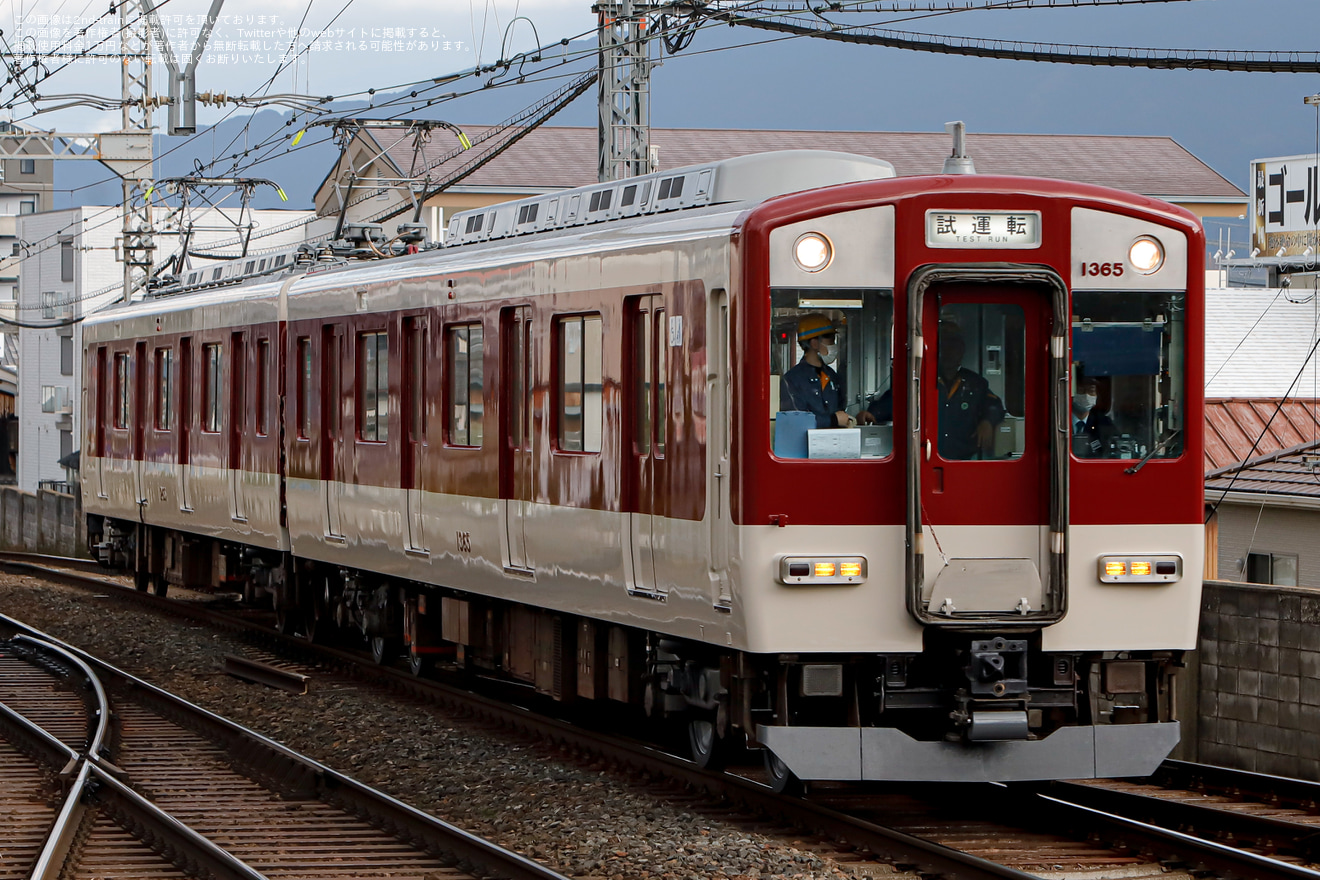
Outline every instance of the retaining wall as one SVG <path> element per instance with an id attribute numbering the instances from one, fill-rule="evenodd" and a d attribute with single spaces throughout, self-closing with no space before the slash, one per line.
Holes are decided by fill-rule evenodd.
<path id="1" fill-rule="evenodd" d="M 0 487 L 0 549 L 11 551 L 24 551 L 74 557 L 86 556 L 84 534 L 86 529 L 81 516 L 80 499 L 72 495 L 42 490 L 34 494 L 9 486 Z"/>
<path id="2" fill-rule="evenodd" d="M 1204 584 L 1199 644 L 1194 671 L 1198 702 L 1194 729 L 1185 730 L 1183 755 L 1208 763 L 1304 779 L 1320 780 L 1320 590 L 1210 581 Z"/>

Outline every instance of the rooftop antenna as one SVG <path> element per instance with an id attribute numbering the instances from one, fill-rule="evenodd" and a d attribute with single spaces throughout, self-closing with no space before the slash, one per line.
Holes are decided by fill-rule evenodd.
<path id="1" fill-rule="evenodd" d="M 946 174 L 972 174 L 976 173 L 973 161 L 966 153 L 966 128 L 963 121 L 945 123 L 945 131 L 953 137 L 953 150 L 951 155 L 945 159 L 942 171 Z"/>

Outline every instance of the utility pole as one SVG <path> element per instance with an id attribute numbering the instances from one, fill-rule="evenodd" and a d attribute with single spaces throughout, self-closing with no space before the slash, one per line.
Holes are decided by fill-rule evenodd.
<path id="1" fill-rule="evenodd" d="M 143 285 L 151 273 L 154 247 L 152 210 L 147 196 L 153 174 L 151 67 L 151 32 L 145 0 L 119 0 L 122 69 L 121 73 L 122 99 L 121 121 L 123 133 L 140 135 L 145 143 L 145 161 L 130 169 L 115 169 L 122 179 L 123 207 L 123 232 L 121 246 L 123 265 L 123 302 L 129 302 L 135 289 Z"/>
<path id="2" fill-rule="evenodd" d="M 598 180 L 603 182 L 636 176 L 650 171 L 649 84 L 651 67 L 646 14 L 651 0 L 618 0 L 597 4 L 600 61 L 598 83 L 599 107 L 599 147 Z"/>

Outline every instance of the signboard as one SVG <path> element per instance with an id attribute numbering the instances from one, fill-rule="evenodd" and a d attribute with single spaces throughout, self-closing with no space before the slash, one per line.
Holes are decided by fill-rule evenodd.
<path id="1" fill-rule="evenodd" d="M 935 248 L 977 248 L 996 249 L 1035 248 L 1040 246 L 1041 221 L 1039 212 L 930 211 L 926 211 L 926 245 Z"/>
<path id="2" fill-rule="evenodd" d="M 1320 251 L 1320 173 L 1315 153 L 1307 155 L 1257 160 L 1252 163 L 1252 197 L 1251 244 L 1260 257 L 1303 256 L 1307 247 L 1312 248 L 1311 256 Z"/>

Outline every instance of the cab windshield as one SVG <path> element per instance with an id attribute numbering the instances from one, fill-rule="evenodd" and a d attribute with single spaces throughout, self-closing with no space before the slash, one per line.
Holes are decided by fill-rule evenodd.
<path id="1" fill-rule="evenodd" d="M 776 457 L 798 459 L 885 458 L 893 452 L 892 420 L 893 306 L 892 291 L 875 289 L 812 289 L 778 288 L 771 290 L 770 409 L 772 448 Z"/>
<path id="2" fill-rule="evenodd" d="M 1185 293 L 1074 292 L 1072 315 L 1072 453 L 1079 458 L 1137 459 L 1178 457 L 1184 448 Z"/>

